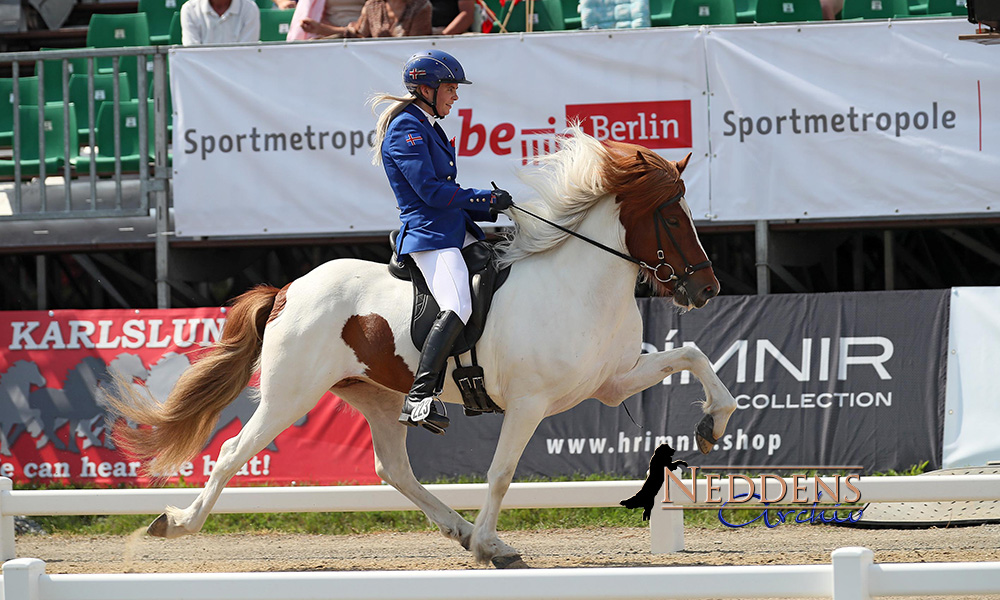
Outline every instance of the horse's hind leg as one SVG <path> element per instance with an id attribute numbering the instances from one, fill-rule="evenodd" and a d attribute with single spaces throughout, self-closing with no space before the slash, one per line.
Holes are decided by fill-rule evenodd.
<path id="1" fill-rule="evenodd" d="M 360 382 L 347 386 L 333 388 L 333 392 L 360 410 L 370 425 L 375 454 L 375 465 L 378 476 L 391 485 L 420 508 L 439 528 L 443 535 L 460 543 L 464 548 L 469 549 L 473 525 L 427 490 L 415 477 L 409 462 L 405 441 L 408 428 L 397 421 L 404 394 L 385 390 L 370 384 Z"/>
<path id="2" fill-rule="evenodd" d="M 317 380 L 305 381 L 301 374 L 293 369 L 286 369 L 281 376 L 261 377 L 261 399 L 257 409 L 238 434 L 222 444 L 218 459 L 204 488 L 192 504 L 184 509 L 170 507 L 148 527 L 148 533 L 159 537 L 174 538 L 200 531 L 225 486 L 250 458 L 262 450 L 280 433 L 309 411 L 329 387 L 329 382 Z"/>

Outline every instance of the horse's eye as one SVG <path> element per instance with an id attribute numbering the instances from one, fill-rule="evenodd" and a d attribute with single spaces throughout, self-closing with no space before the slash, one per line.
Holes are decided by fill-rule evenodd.
<path id="1" fill-rule="evenodd" d="M 679 226 L 679 222 L 677 218 L 673 217 L 668 217 L 667 220 L 668 225 L 672 227 L 676 227 Z"/>

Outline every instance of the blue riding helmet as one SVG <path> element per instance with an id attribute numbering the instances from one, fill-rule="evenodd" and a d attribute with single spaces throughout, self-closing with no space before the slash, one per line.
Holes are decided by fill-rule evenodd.
<path id="1" fill-rule="evenodd" d="M 471 84 L 465 77 L 464 70 L 459 61 L 449 54 L 439 50 L 431 50 L 415 54 L 408 59 L 403 70 L 403 81 L 406 88 L 409 92 L 416 94 L 418 85 L 426 85 L 436 90 L 441 83 L 448 83 Z"/>

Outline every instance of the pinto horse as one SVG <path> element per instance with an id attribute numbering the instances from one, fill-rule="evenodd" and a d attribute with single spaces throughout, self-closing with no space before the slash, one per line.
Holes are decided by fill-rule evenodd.
<path id="1" fill-rule="evenodd" d="M 489 395 L 506 413 L 488 476 L 488 496 L 473 525 L 419 484 L 410 467 L 404 440 L 409 429 L 396 421 L 420 355 L 409 339 L 412 284 L 392 278 L 383 264 L 347 259 L 329 261 L 281 289 L 262 285 L 235 298 L 220 341 L 182 376 L 164 404 L 151 403 L 126 384 L 111 392 L 107 402 L 121 416 L 150 427 L 130 428 L 118 422 L 117 442 L 143 460 L 151 473 L 169 473 L 204 447 L 222 410 L 244 389 L 256 369 L 260 369 L 260 406 L 239 433 L 224 443 L 210 479 L 195 501 L 185 509 L 170 507 L 147 528 L 151 535 L 173 538 L 200 531 L 227 481 L 251 458 L 331 391 L 360 411 L 369 423 L 374 446 L 376 473 L 421 508 L 442 533 L 472 552 L 477 561 L 503 567 L 526 567 L 517 552 L 498 538 L 496 527 L 500 506 L 525 446 L 542 419 L 569 409 L 590 397 L 613 407 L 679 370 L 691 370 L 702 383 L 706 397 L 696 437 L 705 454 L 722 435 L 737 404 L 700 349 L 688 347 L 641 355 L 642 322 L 633 291 L 640 274 L 683 309 L 700 308 L 719 292 L 719 283 L 700 243 L 686 202 L 681 175 L 691 155 L 673 163 L 640 146 L 598 141 L 575 128 L 560 147 L 522 175 L 539 197 L 523 204 L 534 216 L 512 211 L 515 232 L 500 244 L 501 262 L 513 265 L 509 279 L 496 295 L 477 351 Z M 538 215 L 606 247 L 598 248 L 534 218 Z M 449 376 L 440 399 L 461 404 L 461 395 Z"/>

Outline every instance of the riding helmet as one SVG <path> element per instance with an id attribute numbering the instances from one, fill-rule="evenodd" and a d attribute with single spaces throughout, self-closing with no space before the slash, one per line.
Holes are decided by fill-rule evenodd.
<path id="1" fill-rule="evenodd" d="M 418 85 L 426 85 L 436 90 L 441 83 L 448 83 L 471 84 L 465 77 L 464 69 L 457 59 L 445 52 L 438 50 L 430 50 L 417 53 L 410 57 L 403 68 L 403 82 L 408 91 L 415 93 Z"/>

